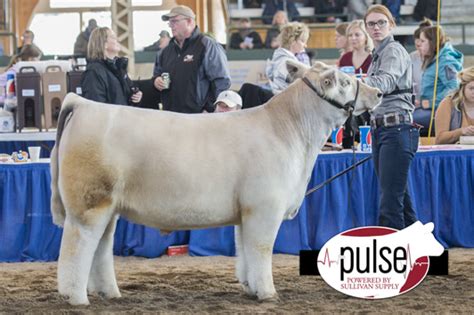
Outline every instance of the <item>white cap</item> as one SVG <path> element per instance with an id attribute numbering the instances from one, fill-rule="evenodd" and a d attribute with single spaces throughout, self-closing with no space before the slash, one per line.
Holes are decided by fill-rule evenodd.
<path id="1" fill-rule="evenodd" d="M 214 104 L 215 106 L 218 102 L 222 102 L 224 103 L 229 107 L 233 108 L 237 106 L 238 104 L 241 108 L 242 106 L 242 100 L 241 96 L 237 93 L 231 90 L 227 90 L 222 92 L 218 95 L 217 99 Z"/>

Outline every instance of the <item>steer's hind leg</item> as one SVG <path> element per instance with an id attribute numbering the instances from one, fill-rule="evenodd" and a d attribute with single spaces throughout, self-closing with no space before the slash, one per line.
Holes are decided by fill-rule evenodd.
<path id="1" fill-rule="evenodd" d="M 265 300 L 278 298 L 274 287 L 272 273 L 272 256 L 273 248 L 277 233 L 281 223 L 281 218 L 274 212 L 264 209 L 256 209 L 254 212 L 243 218 L 242 227 L 242 238 L 247 270 L 247 278 L 250 292 L 257 296 L 259 300 Z"/>
<path id="2" fill-rule="evenodd" d="M 67 297 L 70 304 L 75 305 L 88 305 L 89 303 L 87 296 L 87 285 L 94 255 L 100 240 L 111 218 L 111 214 L 109 209 L 100 208 L 100 209 L 93 208 L 85 211 L 81 220 L 69 214 L 66 217 L 61 245 L 60 254 L 58 262 L 58 289 L 59 293 Z"/>
<path id="3" fill-rule="evenodd" d="M 95 252 L 89 277 L 88 286 L 88 293 L 96 293 L 107 298 L 113 298 L 121 296 L 116 280 L 114 268 L 113 255 L 113 248 L 114 234 L 118 217 L 116 214 L 111 219 L 101 239 Z"/>
<path id="4" fill-rule="evenodd" d="M 236 260 L 236 271 L 235 269 L 236 276 L 239 282 L 242 286 L 245 292 L 249 294 L 252 294 L 250 290 L 248 285 L 247 274 L 247 269 L 245 257 L 245 252 L 243 247 L 242 234 L 242 225 L 236 225 L 234 230 L 235 232 Z"/>

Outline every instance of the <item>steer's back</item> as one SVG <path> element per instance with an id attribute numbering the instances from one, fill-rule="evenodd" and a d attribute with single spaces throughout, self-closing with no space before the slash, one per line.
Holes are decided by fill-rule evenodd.
<path id="1" fill-rule="evenodd" d="M 250 208 L 255 204 L 269 201 L 266 189 L 283 190 L 280 172 L 289 172 L 283 163 L 288 160 L 290 152 L 279 145 L 279 139 L 273 134 L 269 115 L 263 108 L 233 113 L 205 115 L 186 115 L 100 104 L 87 101 L 77 108 L 64 131 L 59 150 L 60 180 L 65 207 L 80 214 L 87 209 L 114 207 L 121 213 L 137 222 L 166 229 L 178 229 L 239 223 L 242 208 Z"/>

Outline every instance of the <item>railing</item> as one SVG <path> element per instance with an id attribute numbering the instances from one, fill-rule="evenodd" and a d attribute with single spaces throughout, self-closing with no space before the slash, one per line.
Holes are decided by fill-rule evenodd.
<path id="1" fill-rule="evenodd" d="M 442 26 L 447 36 L 453 40 L 453 44 L 460 45 L 474 45 L 474 22 L 465 22 L 463 23 L 442 23 Z M 310 34 L 318 33 L 318 36 L 334 36 L 334 32 L 330 32 L 335 30 L 335 23 L 308 23 L 306 24 L 310 29 Z M 394 30 L 393 34 L 396 36 L 412 36 L 414 32 L 418 27 L 418 22 L 399 24 Z M 265 41 L 265 35 L 267 30 L 272 28 L 272 25 L 260 24 L 256 24 L 251 27 L 261 35 L 263 41 Z M 229 44 L 230 36 L 233 32 L 238 31 L 241 27 L 230 25 L 227 30 L 227 44 Z M 314 45 L 310 36 L 308 47 L 313 48 L 334 48 L 334 46 L 321 45 Z M 319 41 L 325 38 L 318 38 Z M 326 32 L 322 32 L 321 30 L 326 30 Z M 228 49 L 229 45 L 227 45 Z"/>

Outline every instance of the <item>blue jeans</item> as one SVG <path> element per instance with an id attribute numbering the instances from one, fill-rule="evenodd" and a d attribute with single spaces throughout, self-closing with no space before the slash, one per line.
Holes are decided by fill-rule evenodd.
<path id="1" fill-rule="evenodd" d="M 408 226 L 417 221 L 417 217 L 413 208 L 407 186 L 409 169 L 418 147 L 419 135 L 418 129 L 411 125 L 403 124 L 391 127 L 379 127 L 372 130 L 372 153 L 376 174 L 378 178 L 381 191 L 379 210 L 379 225 L 395 228 L 400 230 Z"/>

